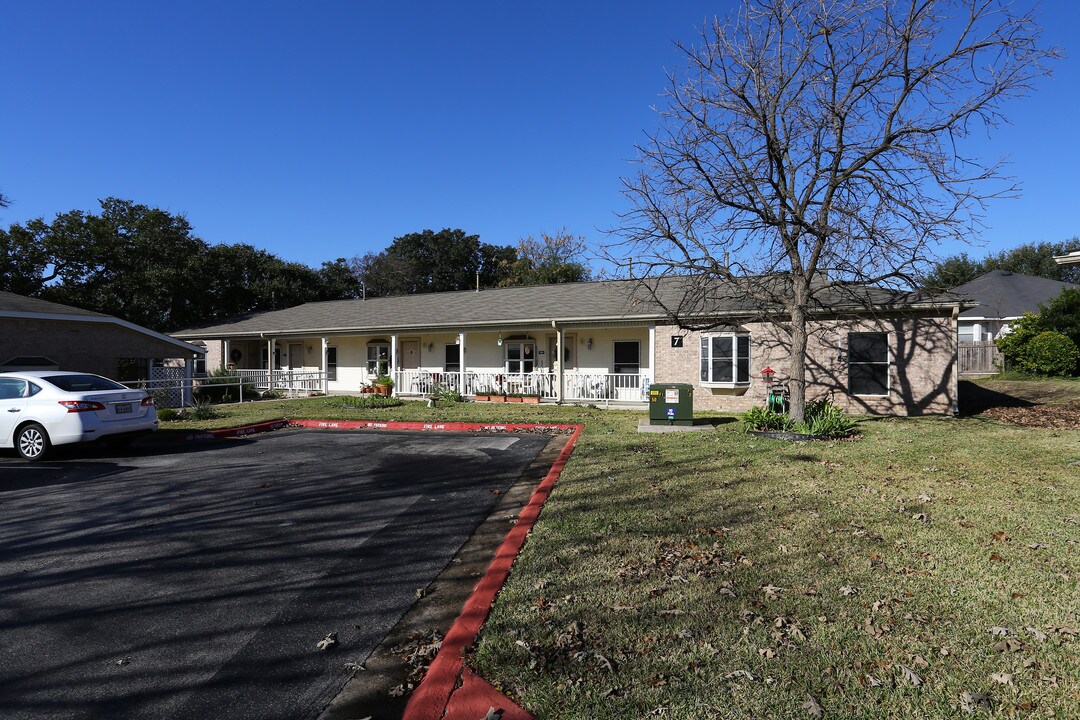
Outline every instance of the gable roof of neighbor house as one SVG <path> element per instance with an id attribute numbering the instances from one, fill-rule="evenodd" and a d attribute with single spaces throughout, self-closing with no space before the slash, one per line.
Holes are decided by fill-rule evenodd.
<path id="1" fill-rule="evenodd" d="M 685 317 L 747 316 L 761 311 L 760 305 L 751 301 L 744 287 L 714 282 L 702 295 L 700 283 L 690 283 L 686 277 L 640 279 L 499 288 L 480 291 L 461 291 L 308 303 L 287 309 L 257 313 L 222 322 L 175 331 L 175 336 L 188 339 L 236 337 L 258 335 L 307 335 L 346 333 L 381 333 L 395 331 L 471 328 L 501 328 L 543 324 L 620 323 L 662 320 L 668 316 L 664 309 L 678 306 Z M 866 312 L 867 303 L 876 309 L 909 310 L 952 308 L 958 299 L 946 296 L 931 298 L 877 288 L 861 287 L 848 292 L 834 291 L 821 309 L 831 312 Z M 746 282 L 762 283 L 760 277 Z"/>
<path id="2" fill-rule="evenodd" d="M 968 299 L 977 302 L 978 306 L 960 313 L 960 318 L 984 318 L 1003 319 L 1020 317 L 1026 312 L 1038 312 L 1038 304 L 1045 304 L 1059 295 L 1066 288 L 1080 288 L 1080 286 L 1040 277 L 1000 270 L 994 270 L 951 290 L 953 294 L 962 295 Z"/>
<path id="3" fill-rule="evenodd" d="M 0 290 L 0 317 L 45 320 L 114 324 L 174 345 L 185 352 L 206 354 L 206 350 L 178 339 L 112 316 L 79 308 L 7 292 Z"/>

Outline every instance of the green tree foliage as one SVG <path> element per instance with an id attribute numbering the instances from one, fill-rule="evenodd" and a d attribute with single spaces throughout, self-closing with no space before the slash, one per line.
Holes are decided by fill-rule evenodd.
<path id="1" fill-rule="evenodd" d="M 502 280 L 515 258 L 514 249 L 481 243 L 478 235 L 469 235 L 459 229 L 444 229 L 438 232 L 427 230 L 398 237 L 383 252 L 367 254 L 353 260 L 353 270 L 363 284 L 368 296 L 384 296 L 473 289 L 476 284 L 476 277 L 479 272 L 481 287 L 494 287 Z"/>
<path id="2" fill-rule="evenodd" d="M 1011 331 L 995 341 L 1010 367 L 1042 374 L 1075 374 L 1078 369 L 1074 360 L 1070 366 L 1068 347 L 1080 347 L 1080 289 L 1067 288 L 1057 298 L 1040 307 L 1039 313 L 1029 313 L 1012 325 Z M 1065 338 L 1069 343 L 1063 343 L 1055 337 L 1041 337 L 1048 334 Z"/>
<path id="3" fill-rule="evenodd" d="M 585 260 L 586 243 L 583 236 L 575 236 L 564 227 L 552 235 L 541 233 L 538 240 L 530 236 L 520 240 L 516 252 L 516 259 L 510 264 L 507 276 L 499 283 L 503 286 L 538 285 L 586 281 L 591 279 L 591 272 Z"/>
<path id="4" fill-rule="evenodd" d="M 100 202 L 101 213 L 70 212 L 59 214 L 50 224 L 39 218 L 0 231 L 0 289 L 110 314 L 153 329 L 166 330 L 206 323 L 244 313 L 288 307 L 312 300 L 355 296 L 357 284 L 349 281 L 347 263 L 342 259 L 326 263 L 318 271 L 300 263 L 291 263 L 249 245 L 209 245 L 195 235 L 185 217 L 125 200 L 108 198 Z"/>
<path id="5" fill-rule="evenodd" d="M 955 288 L 993 270 L 1003 270 L 1065 282 L 1080 283 L 1080 265 L 1058 265 L 1053 258 L 1080 249 L 1080 236 L 1069 240 L 1057 243 L 1028 243 L 1012 249 L 989 255 L 980 260 L 973 260 L 965 253 L 948 257 L 936 263 L 922 281 L 923 287 L 940 290 Z"/>

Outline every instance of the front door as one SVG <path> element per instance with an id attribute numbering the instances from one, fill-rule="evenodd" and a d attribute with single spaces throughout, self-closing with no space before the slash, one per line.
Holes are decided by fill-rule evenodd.
<path id="1" fill-rule="evenodd" d="M 304 364 L 304 348 L 302 343 L 288 343 L 288 354 L 289 370 L 298 370 L 303 368 Z"/>
<path id="2" fill-rule="evenodd" d="M 420 366 L 420 352 L 418 340 L 402 340 L 400 344 L 400 355 L 399 362 L 401 370 L 417 370 Z"/>
<path id="3" fill-rule="evenodd" d="M 564 335 L 562 366 L 564 372 L 575 368 L 575 349 L 576 335 Z M 557 342 L 557 336 L 551 336 L 548 340 L 548 368 L 550 372 L 554 372 L 557 359 L 558 361 Z"/>

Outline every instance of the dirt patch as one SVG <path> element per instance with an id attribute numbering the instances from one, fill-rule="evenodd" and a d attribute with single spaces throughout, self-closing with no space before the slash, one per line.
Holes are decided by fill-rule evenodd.
<path id="1" fill-rule="evenodd" d="M 1080 404 L 1072 405 L 1039 405 L 1023 407 L 999 407 L 991 408 L 979 413 L 981 417 L 986 417 L 999 421 L 1021 426 L 1058 429 L 1080 429 Z"/>

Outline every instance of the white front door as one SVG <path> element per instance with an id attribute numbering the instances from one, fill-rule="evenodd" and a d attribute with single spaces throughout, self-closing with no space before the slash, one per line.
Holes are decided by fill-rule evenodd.
<path id="1" fill-rule="evenodd" d="M 401 370 L 417 370 L 420 366 L 420 352 L 418 340 L 402 340 L 399 347 L 400 357 L 399 362 Z"/>
<path id="2" fill-rule="evenodd" d="M 302 343 L 288 343 L 288 361 L 290 370 L 298 370 L 303 368 L 304 364 L 304 347 Z"/>

